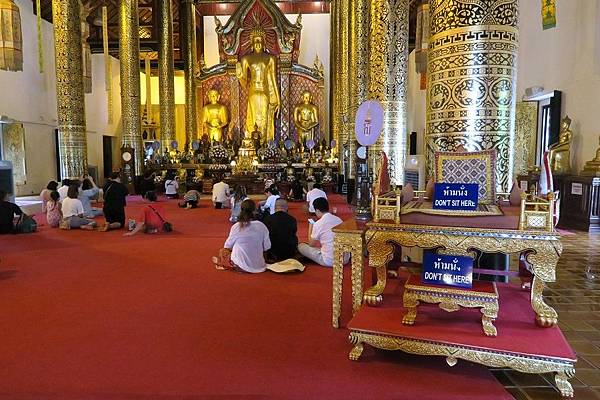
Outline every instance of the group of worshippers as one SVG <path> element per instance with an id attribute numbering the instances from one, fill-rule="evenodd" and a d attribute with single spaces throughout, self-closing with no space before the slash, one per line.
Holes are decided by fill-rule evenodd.
<path id="1" fill-rule="evenodd" d="M 331 230 L 342 223 L 341 219 L 330 212 L 327 195 L 317 183 L 310 192 L 303 191 L 303 201 L 306 193 L 307 208 L 310 214 L 315 216 L 317 220 L 309 219 L 308 243 L 299 243 L 297 236 L 297 220 L 288 213 L 288 202 L 280 194 L 276 184 L 269 185 L 266 192 L 266 199 L 257 204 L 247 196 L 243 187 L 237 187 L 233 195 L 229 196 L 229 186 L 221 180 L 213 186 L 213 202 L 216 209 L 222 208 L 226 203 L 231 209 L 230 221 L 234 223 L 225 242 L 224 246 L 212 260 L 217 269 L 242 271 L 252 273 L 264 272 L 270 264 L 303 257 L 310 259 L 320 265 L 329 267 L 333 266 L 333 244 L 335 233 Z M 290 199 L 294 199 L 293 193 L 290 193 Z"/>

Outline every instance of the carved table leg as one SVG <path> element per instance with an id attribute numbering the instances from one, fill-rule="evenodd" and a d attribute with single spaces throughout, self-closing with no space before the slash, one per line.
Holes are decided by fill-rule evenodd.
<path id="1" fill-rule="evenodd" d="M 351 256 L 352 261 L 351 268 L 352 291 L 353 301 L 353 315 L 361 308 L 363 297 L 363 273 L 364 261 L 363 254 L 364 250 L 361 245 L 360 249 L 353 249 Z"/>
<path id="2" fill-rule="evenodd" d="M 541 327 L 548 327 L 555 326 L 558 322 L 558 316 L 556 311 L 551 307 L 545 303 L 543 298 L 544 282 L 534 275 L 531 290 L 531 304 L 537 316 L 536 321 Z"/>
<path id="3" fill-rule="evenodd" d="M 334 248 L 333 279 L 333 303 L 332 324 L 334 328 L 339 328 L 339 320 L 341 313 L 341 308 L 343 281 L 343 250 L 337 242 Z"/>
<path id="4" fill-rule="evenodd" d="M 555 383 L 563 398 L 573 398 L 574 394 L 573 388 L 571 384 L 568 379 L 572 378 L 575 374 L 574 368 L 572 368 L 567 370 L 558 372 L 555 376 Z"/>
<path id="5" fill-rule="evenodd" d="M 485 335 L 494 337 L 497 336 L 497 330 L 493 323 L 497 317 L 498 309 L 498 305 L 490 303 L 481 309 L 482 315 L 482 324 Z"/>
<path id="6" fill-rule="evenodd" d="M 405 309 L 406 307 L 407 312 L 403 318 L 402 323 L 406 325 L 413 325 L 415 321 L 417 314 L 417 309 L 419 305 L 419 301 L 417 300 L 417 296 L 407 290 L 405 290 L 403 298 L 403 305 Z"/>
<path id="7" fill-rule="evenodd" d="M 353 333 L 351 333 L 350 336 L 350 341 L 354 346 L 350 352 L 349 355 L 349 359 L 353 361 L 358 361 L 361 356 L 364 349 L 364 344 L 360 338 Z"/>
<path id="8" fill-rule="evenodd" d="M 387 281 L 387 264 L 390 260 L 393 254 L 394 249 L 393 245 L 386 243 L 379 243 L 374 237 L 373 239 L 369 244 L 369 265 L 377 270 L 377 280 L 376 284 L 365 291 L 364 300 L 369 306 L 379 306 L 383 301 L 383 293 L 385 289 Z"/>

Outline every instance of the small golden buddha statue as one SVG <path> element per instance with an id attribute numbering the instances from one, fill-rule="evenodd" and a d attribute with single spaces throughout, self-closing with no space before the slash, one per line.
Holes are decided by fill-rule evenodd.
<path id="1" fill-rule="evenodd" d="M 236 75 L 241 85 L 248 88 L 248 99 L 245 128 L 247 132 L 252 132 L 255 126 L 267 142 L 275 139 L 275 116 L 278 112 L 281 104 L 277 76 L 277 58 L 265 51 L 266 32 L 261 26 L 254 26 L 250 33 L 250 39 L 252 46 L 252 52 L 241 57 L 240 61 L 236 66 Z"/>
<path id="2" fill-rule="evenodd" d="M 600 146 L 596 151 L 595 157 L 591 160 L 587 162 L 586 163 L 581 173 L 581 175 L 586 176 L 600 176 Z"/>
<path id="3" fill-rule="evenodd" d="M 318 110 L 316 106 L 312 104 L 312 94 L 308 91 L 304 91 L 301 97 L 303 101 L 294 108 L 294 121 L 298 133 L 298 137 L 304 142 L 314 138 L 314 130 L 318 124 Z"/>
<path id="4" fill-rule="evenodd" d="M 215 89 L 210 89 L 207 95 L 210 104 L 205 105 L 202 110 L 202 121 L 207 130 L 208 135 L 211 141 L 221 142 L 223 138 L 223 128 L 228 125 L 229 119 L 227 107 L 219 103 L 220 95 Z"/>
<path id="5" fill-rule="evenodd" d="M 559 141 L 549 147 L 549 157 L 550 167 L 553 173 L 557 175 L 565 175 L 571 173 L 570 157 L 572 153 L 570 153 L 573 135 L 570 129 L 571 119 L 567 116 L 561 121 L 561 125 L 559 137 Z"/>

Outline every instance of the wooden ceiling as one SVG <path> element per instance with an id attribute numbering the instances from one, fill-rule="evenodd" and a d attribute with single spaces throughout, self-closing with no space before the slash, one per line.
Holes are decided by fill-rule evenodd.
<path id="1" fill-rule="evenodd" d="M 84 7 L 89 11 L 87 19 L 90 26 L 90 34 L 89 41 L 92 52 L 98 53 L 102 52 L 102 7 L 107 5 L 109 40 L 109 49 L 114 56 L 118 56 L 119 21 L 118 14 L 118 6 L 119 0 L 83 0 Z M 158 32 L 156 28 L 158 19 L 158 0 L 139 0 L 140 50 L 148 54 L 152 60 L 156 60 L 158 56 Z M 203 37 L 203 16 L 224 15 L 231 15 L 237 7 L 240 2 L 239 0 L 197 0 L 197 34 L 199 38 Z M 309 0 L 286 0 L 277 2 L 283 12 L 290 14 L 328 13 L 330 9 L 330 0 L 321 1 Z M 180 48 L 179 4 L 181 0 L 171 0 L 174 26 L 174 56 L 176 69 L 181 69 L 183 65 Z M 414 48 L 416 12 L 417 4 L 421 0 L 410 0 L 410 48 Z M 52 23 L 52 0 L 41 0 L 42 17 Z M 203 40 L 198 40 L 198 54 L 203 54 Z M 35 14 L 35 0 L 32 0 L 33 10 Z"/>

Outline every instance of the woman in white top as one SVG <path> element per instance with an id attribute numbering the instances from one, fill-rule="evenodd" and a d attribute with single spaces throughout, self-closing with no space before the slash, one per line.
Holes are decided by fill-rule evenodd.
<path id="1" fill-rule="evenodd" d="M 177 181 L 175 177 L 171 174 L 171 175 L 167 176 L 167 178 L 165 181 L 165 195 L 169 198 L 178 198 L 178 190 L 179 186 Z"/>
<path id="2" fill-rule="evenodd" d="M 78 198 L 82 203 L 84 211 L 84 218 L 93 218 L 104 215 L 102 209 L 96 208 L 91 205 L 92 200 L 97 200 L 99 193 L 99 189 L 91 177 L 87 176 L 83 181 L 80 193 Z"/>
<path id="3" fill-rule="evenodd" d="M 82 202 L 78 199 L 79 191 L 79 184 L 73 184 L 68 187 L 67 198 L 64 199 L 62 203 L 63 222 L 61 226 L 68 226 L 69 228 L 94 229 L 97 223 L 94 220 L 83 218 L 84 211 Z"/>
<path id="4" fill-rule="evenodd" d="M 256 205 L 252 200 L 248 199 L 243 201 L 237 223 L 232 226 L 229 236 L 226 241 L 218 256 L 211 258 L 217 269 L 226 270 L 234 269 L 250 273 L 260 273 L 266 271 L 266 265 L 264 257 L 264 252 L 270 249 L 271 245 L 267 228 L 261 221 L 253 221 L 252 219 L 256 210 Z"/>

